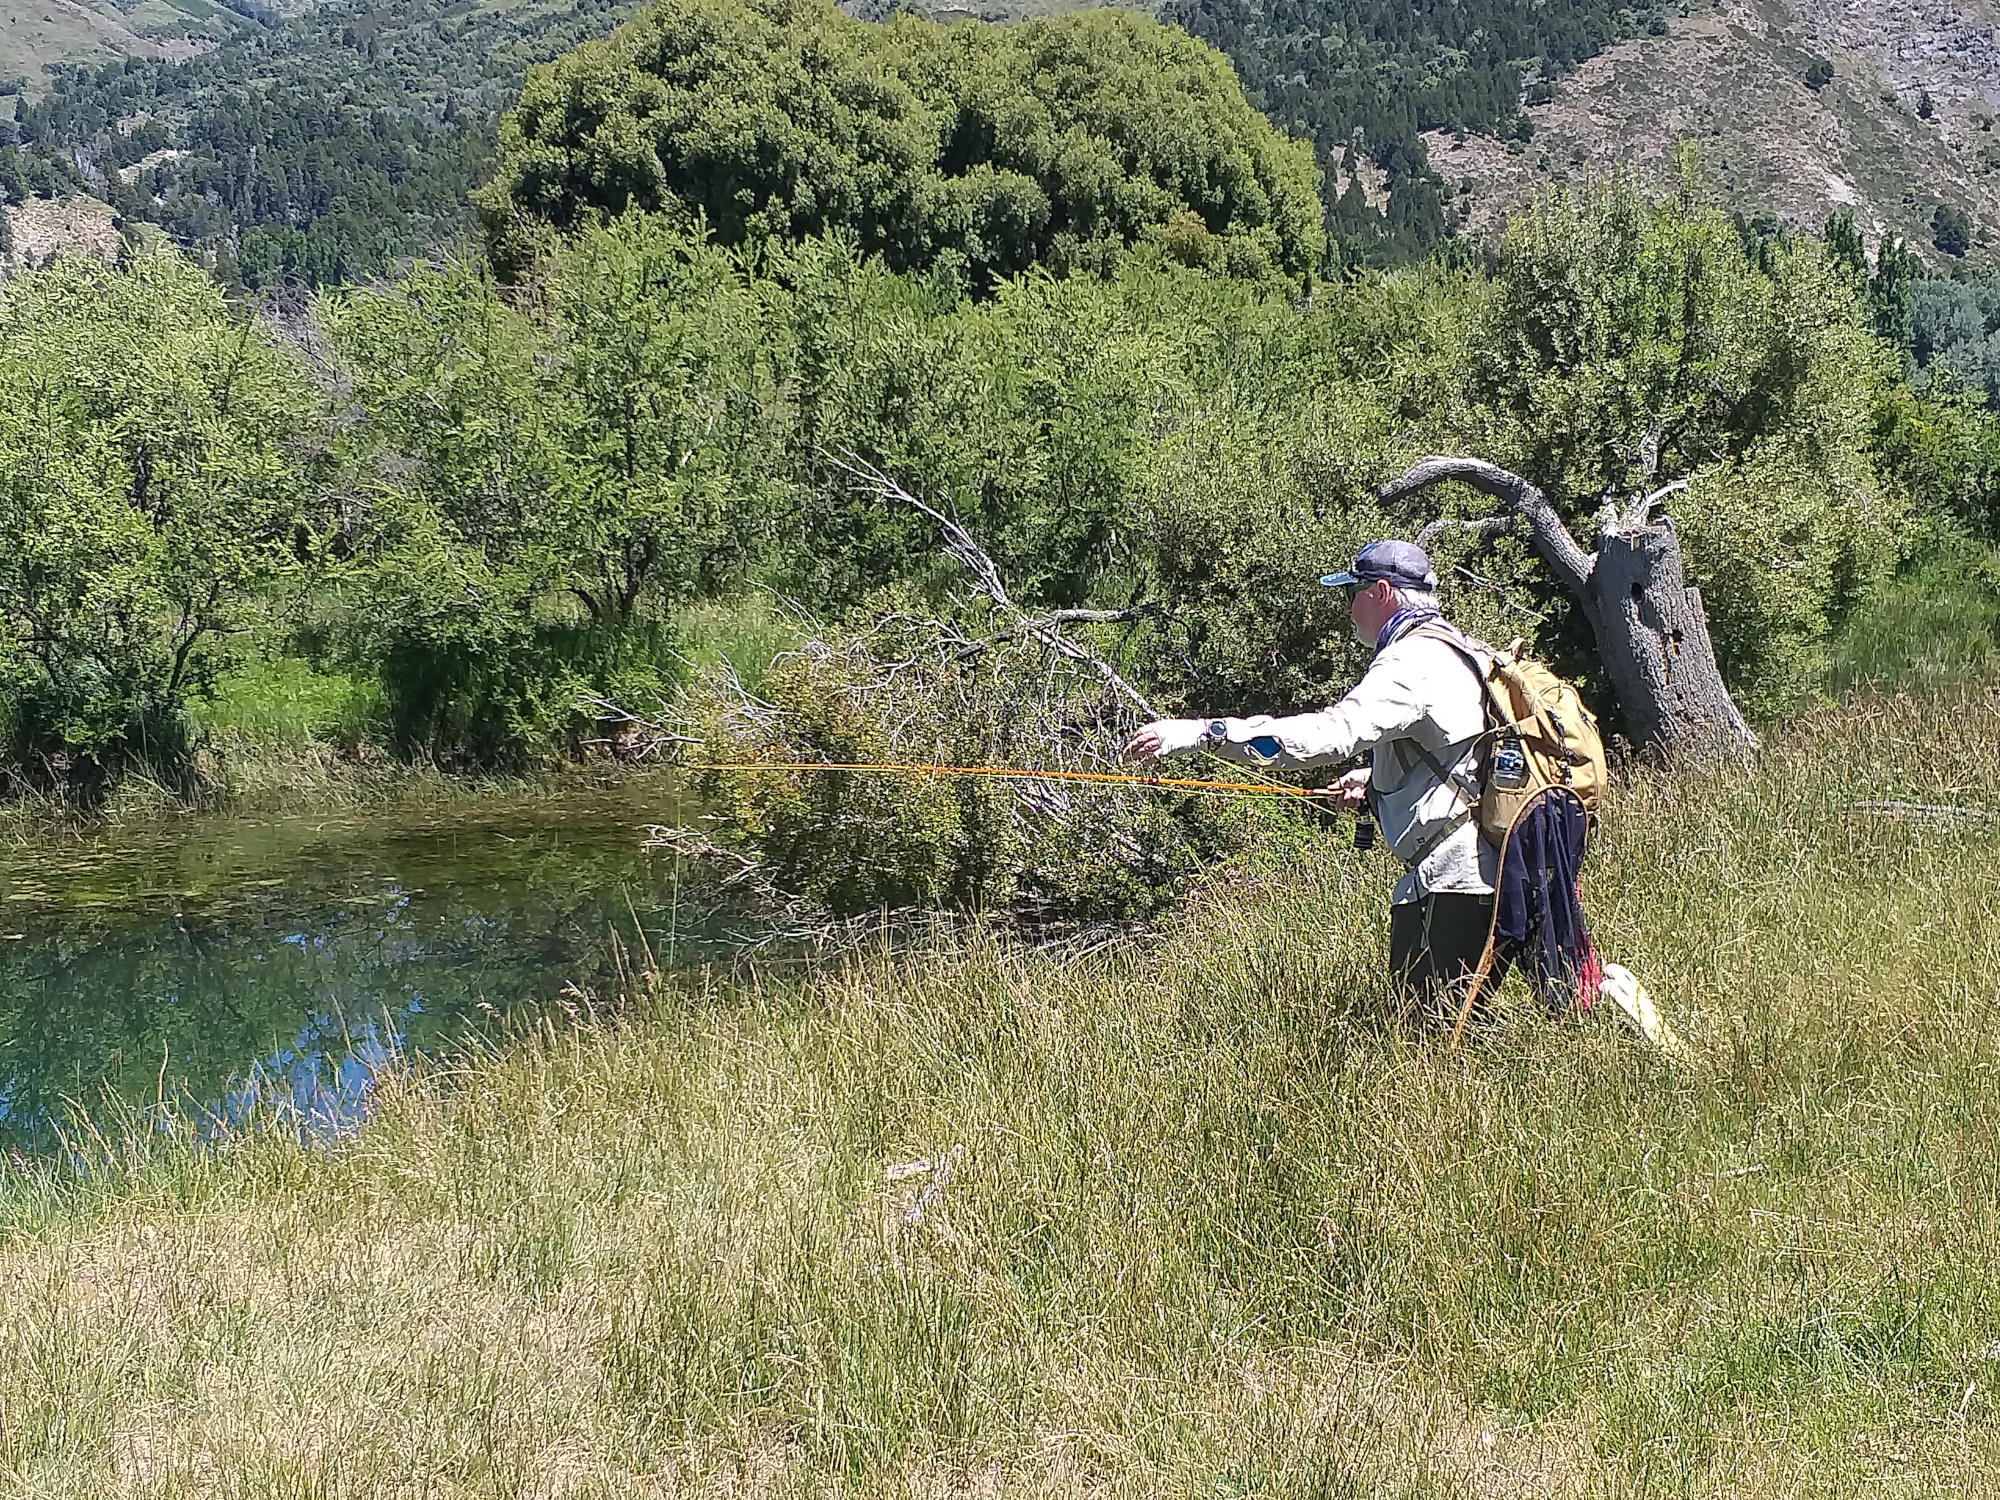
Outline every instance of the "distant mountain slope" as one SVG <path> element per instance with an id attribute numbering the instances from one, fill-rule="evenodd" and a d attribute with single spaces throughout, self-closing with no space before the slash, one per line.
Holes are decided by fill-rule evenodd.
<path id="1" fill-rule="evenodd" d="M 139 0 L 118 6 L 110 0 L 0 0 L 0 78 L 20 82 L 31 95 L 48 87 L 44 67 L 51 62 L 100 63 L 131 57 L 178 59 L 197 55 L 238 31 L 258 23 L 249 16 L 206 0 Z"/>
<path id="2" fill-rule="evenodd" d="M 467 193 L 491 171 L 494 123 L 531 65 L 615 28 L 642 0 L 406 0 L 391 6 L 350 0 L 283 19 L 239 27 L 210 52 L 180 63 L 142 58 L 98 68 L 60 64 L 46 75 L 46 91 L 21 101 L 17 130 L 25 148 L 65 160 L 126 220 L 159 224 L 177 241 L 214 257 L 224 278 L 262 287 L 282 281 L 331 282 L 377 275 L 399 255 L 452 243 L 471 233 Z"/>
<path id="3" fill-rule="evenodd" d="M 1792 230 L 1818 230 L 1835 209 L 1849 208 L 1872 245 L 1884 234 L 1900 235 L 1935 267 L 1960 259 L 1938 247 L 1938 209 L 1964 212 L 1972 229 L 1964 260 L 1991 266 L 2000 219 L 2000 54 L 1996 54 L 1996 10 L 1991 0 L 1919 5 L 1880 0 L 1709 0 L 1670 20 L 1667 35 L 1624 41 L 1589 60 L 1557 85 L 1553 102 L 1528 108 L 1536 133 L 1524 150 L 1487 138 L 1432 131 L 1426 137 L 1433 164 L 1450 180 L 1470 179 L 1469 223 L 1485 224 L 1554 181 L 1629 167 L 1662 182 L 1671 178 L 1673 145 L 1683 139 L 1698 145 L 1700 178 L 1725 202 L 1750 217 L 1767 212 Z M 1814 90 L 1806 75 L 1821 60 L 1831 64 L 1832 78 Z"/>

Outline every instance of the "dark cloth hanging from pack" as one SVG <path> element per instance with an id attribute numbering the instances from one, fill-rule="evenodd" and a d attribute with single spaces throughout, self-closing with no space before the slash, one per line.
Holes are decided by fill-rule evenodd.
<path id="1" fill-rule="evenodd" d="M 1497 946 L 1516 960 L 1540 999 L 1551 1008 L 1588 1007 L 1596 996 L 1602 970 L 1586 927 L 1580 900 L 1579 881 L 1587 827 L 1583 807 L 1573 795 L 1557 790 L 1542 794 L 1515 823 L 1507 843 L 1497 886 L 1494 937 Z"/>

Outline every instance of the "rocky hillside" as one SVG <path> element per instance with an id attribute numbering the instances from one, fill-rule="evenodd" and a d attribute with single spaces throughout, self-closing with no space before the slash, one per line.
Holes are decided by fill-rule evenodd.
<path id="1" fill-rule="evenodd" d="M 1429 133 L 1433 164 L 1462 188 L 1468 224 L 1488 224 L 1540 186 L 1627 166 L 1659 181 L 1671 178 L 1675 144 L 1691 140 L 1699 148 L 1699 173 L 1713 192 L 1749 218 L 1766 211 L 1792 229 L 1818 229 L 1836 208 L 1849 207 L 1872 245 L 1884 234 L 1901 235 L 1934 266 L 1952 260 L 1935 242 L 1939 206 L 1962 210 L 1972 227 L 1965 259 L 1991 266 L 2000 237 L 2000 13 L 1990 0 L 1707 0 L 1669 17 L 1666 34 L 1618 43 L 1559 81 L 1553 101 L 1528 108 L 1536 132 L 1528 144 Z"/>

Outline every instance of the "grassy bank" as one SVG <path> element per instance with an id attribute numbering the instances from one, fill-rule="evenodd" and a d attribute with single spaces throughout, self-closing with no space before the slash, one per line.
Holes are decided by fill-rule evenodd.
<path id="1" fill-rule="evenodd" d="M 446 1071 L 387 1079 L 377 1118 L 330 1148 L 257 1139 L 205 1154 L 138 1130 L 88 1185 L 17 1171 L 0 1191 L 0 1465 L 13 1492 L 43 1494 L 1633 1494 L 1760 1495 L 1961 1494 L 2000 1488 L 1996 1068 L 2000 1068 L 2000 836 L 1986 820 L 1934 826 L 1849 809 L 1866 798 L 2000 806 L 2000 693 L 1859 701 L 1793 725 L 1750 773 L 1716 779 L 1637 779 L 1616 799 L 1588 877 L 1601 944 L 1652 982 L 1698 1056 L 1671 1068 L 1600 1016 L 1552 1024 L 1527 1015 L 1459 1057 L 1383 1023 L 1384 859 L 1315 841 L 1219 880 L 1168 935 L 1067 958 L 960 941 L 917 956 L 861 956 L 816 978 L 663 986 L 621 1021 L 534 1036 Z"/>

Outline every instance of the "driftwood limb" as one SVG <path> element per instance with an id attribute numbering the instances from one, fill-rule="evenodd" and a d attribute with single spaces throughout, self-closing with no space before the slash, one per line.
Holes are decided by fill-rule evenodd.
<path id="1" fill-rule="evenodd" d="M 1987 820 L 1995 815 L 1988 809 L 1953 805 L 1927 804 L 1893 800 L 1869 800 L 1846 803 L 1845 809 L 1908 821 L 1943 823 Z"/>
<path id="2" fill-rule="evenodd" d="M 635 764 L 676 746 L 699 743 L 697 737 L 684 734 L 673 727 L 662 703 L 660 713 L 649 716 L 595 694 L 585 693 L 578 698 L 578 705 L 589 710 L 597 721 L 611 725 L 610 733 L 583 740 L 583 744 L 607 748 L 619 760 Z"/>
<path id="3" fill-rule="evenodd" d="M 970 573 L 979 589 L 1006 615 L 1012 617 L 1015 631 L 1033 639 L 1054 655 L 1085 667 L 1149 719 L 1162 717 L 1150 701 L 1098 655 L 1062 634 L 1057 627 L 1062 623 L 1134 619 L 1131 611 L 1060 610 L 1044 616 L 1031 616 L 1011 599 L 996 564 L 961 523 L 913 494 L 871 464 L 850 453 L 832 463 L 858 480 L 863 490 L 881 500 L 908 505 L 930 518 L 940 528 L 946 551 Z"/>
<path id="4" fill-rule="evenodd" d="M 1527 479 L 1481 459 L 1432 455 L 1377 490 L 1384 503 L 1398 501 L 1445 480 L 1459 480 L 1501 501 L 1503 512 L 1491 520 L 1525 521 L 1538 556 L 1590 622 L 1606 676 L 1619 702 L 1632 740 L 1642 749 L 1664 758 L 1708 758 L 1754 750 L 1757 741 L 1721 680 L 1699 590 L 1685 584 L 1679 542 L 1670 521 L 1653 521 L 1653 509 L 1667 496 L 1688 487 L 1682 479 L 1635 497 L 1626 507 L 1607 497 L 1600 510 L 1596 553 L 1586 553 L 1541 490 Z M 1657 459 L 1657 437 L 1642 445 L 1639 460 L 1650 482 Z"/>

